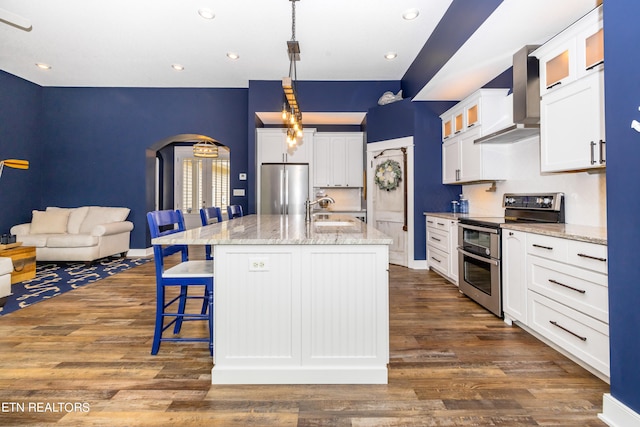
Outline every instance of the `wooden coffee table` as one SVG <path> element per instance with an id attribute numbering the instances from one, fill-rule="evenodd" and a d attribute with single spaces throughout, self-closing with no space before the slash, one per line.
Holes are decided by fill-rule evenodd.
<path id="1" fill-rule="evenodd" d="M 13 265 L 13 271 L 11 274 L 11 283 L 13 284 L 27 280 L 34 279 L 36 274 L 36 248 L 32 246 L 23 246 L 22 245 L 0 250 L 0 257 L 8 257 L 12 259 Z"/>

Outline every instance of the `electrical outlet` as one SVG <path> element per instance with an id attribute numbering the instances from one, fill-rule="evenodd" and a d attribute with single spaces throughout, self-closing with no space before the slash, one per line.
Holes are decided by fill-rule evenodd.
<path id="1" fill-rule="evenodd" d="M 249 261 L 249 271 L 268 271 L 269 267 L 268 260 L 268 258 L 261 258 L 263 257 L 257 258 L 258 257 L 254 258 L 250 258 Z"/>

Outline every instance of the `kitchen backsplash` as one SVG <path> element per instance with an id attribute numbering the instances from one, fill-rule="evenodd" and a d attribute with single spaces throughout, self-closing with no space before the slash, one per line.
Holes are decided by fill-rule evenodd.
<path id="1" fill-rule="evenodd" d="M 509 148 L 508 180 L 495 183 L 498 189 L 494 192 L 486 192 L 490 184 L 463 185 L 463 192 L 469 200 L 471 215 L 501 216 L 505 213 L 502 204 L 503 193 L 520 193 L 563 192 L 565 196 L 565 219 L 567 223 L 593 226 L 606 227 L 606 176 L 604 172 L 596 173 L 578 172 L 572 173 L 540 174 L 540 168 L 539 137 L 513 143 Z"/>
<path id="2" fill-rule="evenodd" d="M 323 190 L 326 195 L 331 197 L 335 200 L 335 204 L 329 204 L 327 210 L 357 211 L 361 210 L 362 188 L 341 188 L 331 187 L 329 188 L 314 188 L 314 194 L 317 194 L 317 190 Z"/>

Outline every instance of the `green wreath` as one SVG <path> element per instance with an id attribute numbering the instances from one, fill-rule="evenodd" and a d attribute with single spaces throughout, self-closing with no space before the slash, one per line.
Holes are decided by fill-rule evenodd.
<path id="1" fill-rule="evenodd" d="M 390 191 L 396 189 L 402 179 L 402 173 L 400 165 L 397 161 L 391 160 L 386 160 L 386 161 L 378 165 L 375 170 L 374 181 L 378 187 L 382 190 Z"/>

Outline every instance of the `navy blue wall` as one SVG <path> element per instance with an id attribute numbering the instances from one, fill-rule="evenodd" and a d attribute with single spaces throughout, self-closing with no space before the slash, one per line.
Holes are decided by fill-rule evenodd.
<path id="1" fill-rule="evenodd" d="M 426 260 L 426 233 L 423 212 L 445 212 L 450 210 L 450 201 L 456 199 L 461 192 L 461 185 L 442 185 L 442 164 L 441 120 L 439 116 L 457 102 L 412 102 L 410 98 L 390 104 L 376 107 L 369 110 L 367 114 L 367 143 L 377 142 L 391 139 L 414 136 L 414 230 L 409 230 L 414 236 L 414 260 Z"/>
<path id="2" fill-rule="evenodd" d="M 40 116 L 42 99 L 42 88 L 34 84 L 0 70 L 0 160 L 12 158 L 28 160 L 30 164 L 30 169 L 24 170 L 5 168 L 0 179 L 0 234 L 9 232 L 10 227 L 21 222 L 29 222 L 31 218 L 31 210 L 37 208 L 41 203 L 42 189 L 40 176 L 44 166 L 42 161 L 43 157 L 40 151 L 40 147 L 46 144 L 46 134 L 42 133 Z"/>
<path id="3" fill-rule="evenodd" d="M 605 94 L 607 157 L 607 202 L 609 277 L 609 291 L 611 362 L 611 395 L 640 414 L 640 366 L 638 362 L 640 351 L 640 337 L 638 330 L 640 323 L 640 266 L 637 249 L 640 238 L 640 228 L 639 224 L 640 200 L 638 185 L 640 181 L 640 169 L 637 164 L 640 157 L 640 134 L 630 128 L 630 124 L 633 119 L 640 121 L 640 80 L 640 54 L 637 48 L 640 37 L 640 27 L 637 23 L 637 18 L 640 14 L 640 1 L 605 1 L 604 5 L 605 49 Z"/>
<path id="4" fill-rule="evenodd" d="M 242 188 L 237 172 L 247 170 L 247 138 L 246 133 L 247 89 L 155 89 L 133 88 L 44 88 L 42 135 L 46 136 L 37 146 L 46 160 L 37 171 L 46 185 L 38 207 L 96 205 L 131 207 L 130 219 L 135 225 L 131 241 L 131 248 L 143 248 L 148 246 L 146 219 L 145 179 L 146 149 L 158 141 L 179 134 L 202 134 L 216 139 L 231 148 L 231 188 Z M 30 220 L 31 207 L 21 212 L 22 220 Z M 232 203 L 244 203 L 242 199 L 231 199 Z"/>
<path id="5" fill-rule="evenodd" d="M 300 108 L 304 117 L 305 112 L 365 112 L 376 104 L 382 94 L 387 91 L 397 92 L 400 88 L 400 81 L 299 81 L 297 88 Z M 247 130 L 248 134 L 248 197 L 249 213 L 255 213 L 255 177 L 253 173 L 255 169 L 255 142 L 256 112 L 281 111 L 283 99 L 281 81 L 249 81 L 249 91 L 248 126 Z"/>

